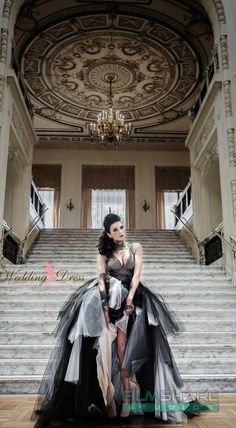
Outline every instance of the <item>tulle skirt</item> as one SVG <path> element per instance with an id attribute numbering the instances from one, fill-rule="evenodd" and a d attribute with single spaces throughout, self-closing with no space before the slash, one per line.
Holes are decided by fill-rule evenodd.
<path id="1" fill-rule="evenodd" d="M 125 313 L 124 308 L 125 300 L 128 293 L 129 284 L 116 278 L 111 278 L 109 292 L 109 306 L 110 322 L 107 326 L 105 321 L 97 278 L 93 278 L 82 285 L 70 296 L 61 308 L 58 315 L 58 322 L 53 332 L 56 341 L 48 361 L 38 392 L 31 419 L 36 421 L 35 427 L 45 427 L 51 420 L 63 420 L 68 418 L 76 420 L 88 417 L 92 414 L 91 409 L 96 409 L 98 416 L 106 415 L 106 409 L 114 397 L 118 410 L 121 406 L 124 395 L 120 374 L 121 369 L 125 371 L 130 383 L 130 403 L 131 415 L 152 415 L 158 419 L 172 423 L 179 423 L 186 422 L 188 416 L 177 405 L 182 404 L 181 391 L 184 385 L 167 339 L 167 335 L 174 335 L 185 330 L 183 324 L 176 314 L 159 293 L 153 292 L 140 281 L 133 300 L 135 308 L 134 313 L 128 317 Z M 126 333 L 127 341 L 123 361 L 121 365 L 117 351 L 117 333 L 119 329 Z"/>

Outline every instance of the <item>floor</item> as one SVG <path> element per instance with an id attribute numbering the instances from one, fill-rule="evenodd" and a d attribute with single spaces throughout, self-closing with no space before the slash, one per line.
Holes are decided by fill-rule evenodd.
<path id="1" fill-rule="evenodd" d="M 34 422 L 29 420 L 35 401 L 36 395 L 0 395 L 0 428 L 33 428 Z M 206 412 L 187 421 L 189 422 L 182 424 L 171 424 L 174 427 L 206 428 L 235 428 L 236 424 L 236 394 L 219 394 L 219 412 Z M 129 426 L 134 427 L 164 427 L 171 425 L 152 418 L 147 418 L 143 421 L 142 417 L 133 417 Z M 62 424 L 58 422 L 52 426 L 64 428 L 88 427 L 88 424 L 71 422 Z M 93 425 L 95 426 L 106 427 L 105 423 Z"/>

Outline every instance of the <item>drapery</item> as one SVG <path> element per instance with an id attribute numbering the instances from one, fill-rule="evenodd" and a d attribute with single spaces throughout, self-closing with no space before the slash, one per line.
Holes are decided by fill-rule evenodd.
<path id="1" fill-rule="evenodd" d="M 88 188 L 84 188 L 82 194 L 82 228 L 86 229 L 87 228 L 91 228 L 91 199 L 92 189 Z"/>

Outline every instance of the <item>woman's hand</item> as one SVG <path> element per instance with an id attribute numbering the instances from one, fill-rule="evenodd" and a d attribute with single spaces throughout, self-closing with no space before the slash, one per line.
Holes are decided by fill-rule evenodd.
<path id="1" fill-rule="evenodd" d="M 129 296 L 128 296 L 126 300 L 126 302 L 125 311 L 127 315 L 132 315 L 134 311 L 133 299 Z"/>
<path id="2" fill-rule="evenodd" d="M 108 305 L 104 305 L 103 307 L 103 311 L 106 323 L 107 328 L 108 327 L 110 322 L 109 311 Z"/>

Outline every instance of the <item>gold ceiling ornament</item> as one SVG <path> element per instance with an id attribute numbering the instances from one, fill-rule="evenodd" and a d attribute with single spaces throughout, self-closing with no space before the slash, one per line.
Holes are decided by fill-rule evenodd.
<path id="1" fill-rule="evenodd" d="M 109 84 L 109 104 L 108 110 L 104 110 L 97 115 L 97 119 L 96 123 L 90 123 L 89 128 L 92 143 L 100 143 L 104 149 L 109 145 L 114 144 L 115 148 L 118 148 L 120 143 L 127 142 L 129 141 L 132 127 L 131 123 L 125 123 L 124 116 L 118 111 L 115 112 L 113 109 L 112 97 L 112 84 L 116 79 L 116 75 L 112 73 L 108 73 L 106 77 Z"/>

